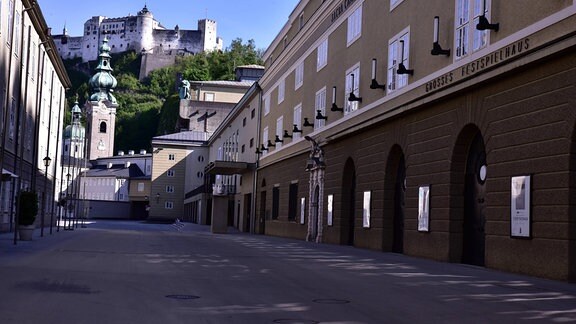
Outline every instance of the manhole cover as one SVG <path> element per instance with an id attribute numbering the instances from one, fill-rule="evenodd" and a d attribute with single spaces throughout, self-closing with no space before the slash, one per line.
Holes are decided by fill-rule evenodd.
<path id="1" fill-rule="evenodd" d="M 346 304 L 351 302 L 347 300 L 333 299 L 316 299 L 312 301 L 320 304 Z"/>
<path id="2" fill-rule="evenodd" d="M 301 319 L 276 319 L 278 320 L 274 320 L 273 323 L 284 324 L 318 324 L 321 322 L 311 320 Z"/>
<path id="3" fill-rule="evenodd" d="M 189 300 L 201 298 L 199 296 L 189 295 L 185 295 L 177 294 L 175 295 L 167 295 L 165 296 L 166 298 L 182 300 Z"/>

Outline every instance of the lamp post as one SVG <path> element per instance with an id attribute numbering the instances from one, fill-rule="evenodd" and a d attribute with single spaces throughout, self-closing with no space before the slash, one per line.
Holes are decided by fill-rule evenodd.
<path id="1" fill-rule="evenodd" d="M 64 223 L 64 229 L 67 230 L 71 230 L 71 229 L 67 224 L 69 225 L 69 216 L 68 216 L 70 200 L 69 194 L 70 186 L 70 182 L 71 174 L 69 173 L 67 173 L 66 177 L 67 181 L 66 186 L 67 184 L 66 191 L 66 202 L 64 208 L 64 218 L 65 216 Z"/>
<path id="2" fill-rule="evenodd" d="M 44 222 L 46 211 L 46 198 L 47 192 L 48 172 L 48 166 L 49 168 L 51 162 L 51 158 L 47 155 L 43 160 L 45 168 L 45 177 L 44 190 L 42 206 L 41 228 L 41 237 L 43 237 L 44 233 Z M 50 233 L 52 233 L 52 215 L 51 213 L 50 224 Z"/>

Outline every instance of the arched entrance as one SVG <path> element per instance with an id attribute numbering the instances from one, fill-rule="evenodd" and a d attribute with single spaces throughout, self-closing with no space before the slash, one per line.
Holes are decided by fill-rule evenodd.
<path id="1" fill-rule="evenodd" d="M 355 166 L 353 161 L 350 157 L 346 163 L 344 168 L 342 182 L 342 199 L 341 240 L 341 244 L 346 245 L 354 245 L 355 227 L 355 205 L 356 177 Z"/>
<path id="2" fill-rule="evenodd" d="M 386 165 L 385 183 L 384 192 L 384 213 L 383 234 L 382 247 L 383 251 L 390 251 L 398 253 L 403 253 L 404 239 L 404 218 L 406 183 L 406 168 L 404 155 L 399 145 L 395 145 L 390 151 Z"/>

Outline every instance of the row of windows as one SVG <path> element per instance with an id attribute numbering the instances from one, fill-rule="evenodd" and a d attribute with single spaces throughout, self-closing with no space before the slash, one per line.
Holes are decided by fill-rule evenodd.
<path id="1" fill-rule="evenodd" d="M 456 59 L 464 57 L 486 46 L 488 42 L 488 31 L 475 29 L 480 17 L 489 13 L 487 1 L 481 0 L 456 0 L 455 35 Z M 389 94 L 408 85 L 410 71 L 409 67 L 410 45 L 410 28 L 409 26 L 389 40 L 388 44 L 387 77 L 385 88 Z M 293 130 L 292 138 L 299 138 L 302 127 L 312 127 L 316 130 L 325 126 L 325 119 L 321 118 L 326 115 L 326 101 L 327 89 L 324 87 L 316 92 L 313 121 L 306 118 L 302 122 L 302 103 L 297 104 L 293 109 L 292 127 L 284 128 L 284 116 L 279 117 L 276 122 L 276 130 L 274 138 L 269 138 L 269 128 L 265 127 L 262 133 L 262 141 L 270 147 L 281 148 L 284 132 Z M 343 110 L 344 116 L 358 110 L 359 100 L 354 100 L 360 97 L 359 89 L 360 83 L 360 62 L 346 70 L 343 91 L 339 92 L 336 87 L 332 87 L 331 110 Z M 348 16 L 347 23 L 347 46 L 349 46 L 362 36 L 362 7 L 361 5 Z M 319 71 L 328 65 L 328 37 L 320 42 L 316 50 L 316 70 Z M 294 68 L 295 80 L 294 90 L 298 90 L 304 84 L 304 65 L 303 61 Z M 285 79 L 281 79 L 277 86 L 277 102 L 279 106 L 284 100 L 286 88 Z M 271 105 L 270 94 L 263 97 L 263 111 L 265 116 L 270 113 Z M 372 60 L 372 79 L 376 81 L 377 61 Z M 402 0 L 391 0 L 391 9 L 397 6 Z M 344 102 L 343 107 L 338 107 L 337 102 Z"/>
<path id="2" fill-rule="evenodd" d="M 288 213 L 288 221 L 296 221 L 299 212 L 298 203 L 299 200 L 298 195 L 298 183 L 294 182 L 289 185 L 289 190 Z M 271 215 L 273 220 L 279 219 L 280 209 L 280 186 L 274 186 L 272 190 L 272 210 Z"/>

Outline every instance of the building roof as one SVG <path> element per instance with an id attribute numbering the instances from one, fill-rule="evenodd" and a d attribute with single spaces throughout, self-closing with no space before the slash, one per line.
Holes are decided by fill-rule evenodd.
<path id="1" fill-rule="evenodd" d="M 212 86 L 231 87 L 244 88 L 248 88 L 255 82 L 253 81 L 190 81 L 191 86 L 192 85 L 203 85 Z"/>
<path id="2" fill-rule="evenodd" d="M 127 169 L 124 164 L 113 164 L 109 169 L 107 165 L 99 165 L 85 172 L 83 176 L 90 177 L 104 177 L 127 178 L 140 178 L 145 176 L 141 169 L 135 164 L 131 164 Z"/>
<path id="3" fill-rule="evenodd" d="M 187 131 L 165 135 L 155 137 L 151 140 L 155 141 L 159 141 L 192 142 L 205 142 L 208 138 L 208 134 L 204 132 L 194 131 Z"/>

